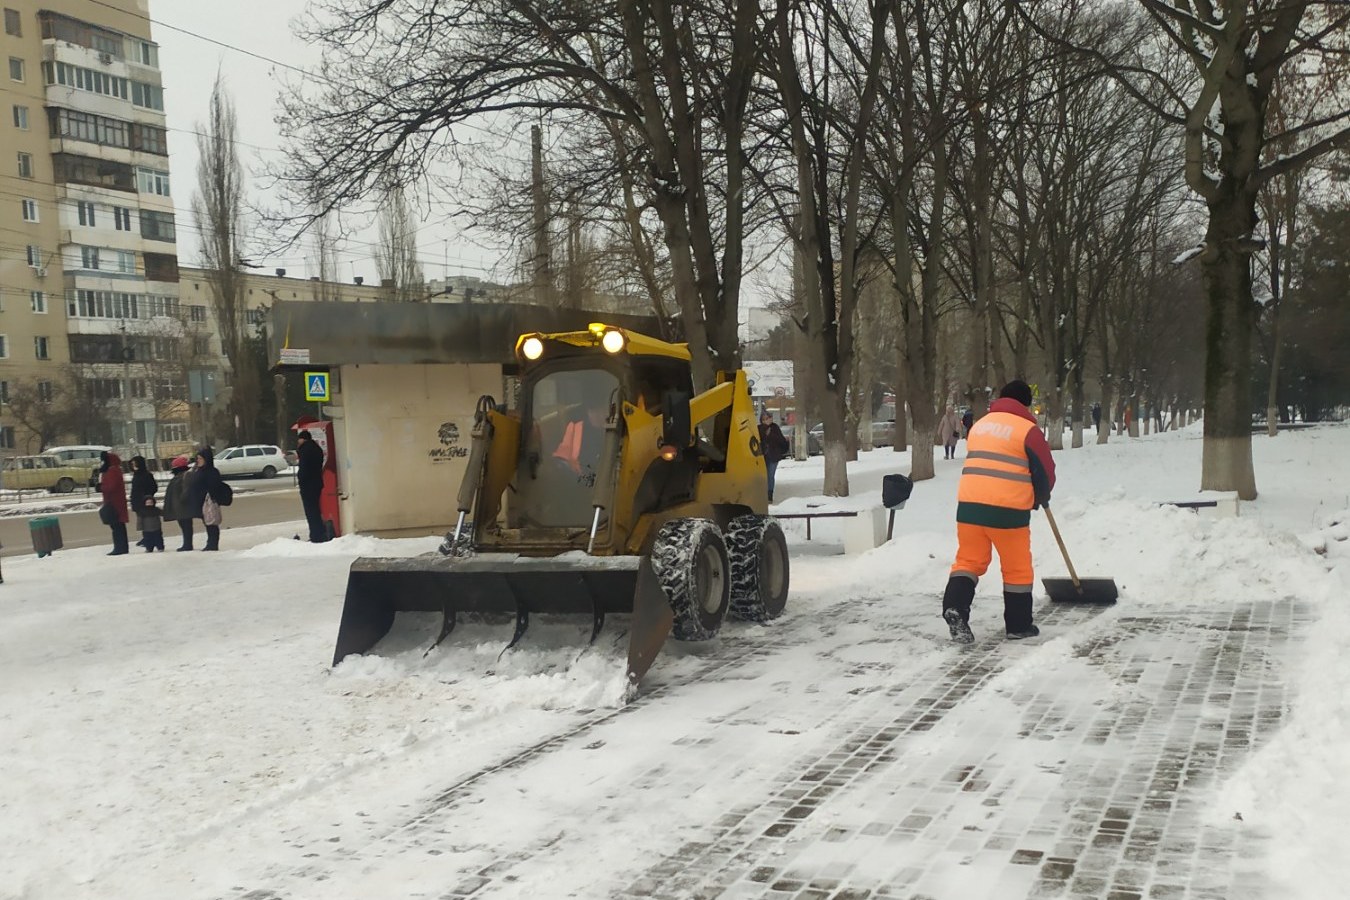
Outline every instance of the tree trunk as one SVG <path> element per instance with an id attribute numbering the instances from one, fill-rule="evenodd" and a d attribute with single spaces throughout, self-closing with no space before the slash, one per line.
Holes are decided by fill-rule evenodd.
<path id="1" fill-rule="evenodd" d="M 1205 403 L 1201 490 L 1236 491 L 1242 500 L 1254 500 L 1257 495 L 1251 448 L 1251 337 L 1254 327 L 1255 305 L 1252 299 L 1248 255 L 1234 247 L 1235 239 L 1251 231 L 1243 226 L 1243 209 L 1233 208 L 1231 216 L 1212 206 L 1208 238 L 1212 259 L 1203 260 L 1207 309 Z M 1229 200 L 1234 208 L 1240 201 Z"/>

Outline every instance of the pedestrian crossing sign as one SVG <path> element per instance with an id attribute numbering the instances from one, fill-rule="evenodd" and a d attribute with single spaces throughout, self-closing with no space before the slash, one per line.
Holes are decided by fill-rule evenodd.
<path id="1" fill-rule="evenodd" d="M 330 401 L 329 380 L 329 372 L 305 372 L 305 390 L 307 402 L 326 402 Z"/>

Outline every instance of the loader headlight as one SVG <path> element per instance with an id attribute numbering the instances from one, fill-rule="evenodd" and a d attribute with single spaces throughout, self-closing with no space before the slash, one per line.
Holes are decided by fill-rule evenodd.
<path id="1" fill-rule="evenodd" d="M 669 462 L 675 460 L 679 454 L 678 448 L 670 444 L 665 444 L 660 448 L 659 453 L 662 460 Z"/>
<path id="2" fill-rule="evenodd" d="M 542 355 L 544 348 L 542 341 L 537 337 L 529 337 L 524 342 L 522 346 L 522 352 L 525 358 L 532 361 L 539 359 Z"/>
<path id="3" fill-rule="evenodd" d="M 615 330 L 609 330 L 604 333 L 601 342 L 603 349 L 612 354 L 615 354 L 623 350 L 626 343 L 626 339 L 622 332 Z"/>

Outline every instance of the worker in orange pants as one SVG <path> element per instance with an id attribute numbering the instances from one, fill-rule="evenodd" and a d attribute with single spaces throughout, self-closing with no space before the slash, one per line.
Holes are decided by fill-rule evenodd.
<path id="1" fill-rule="evenodd" d="M 1056 478 L 1050 449 L 1029 408 L 1033 399 L 1030 387 L 1018 379 L 1005 385 L 988 413 L 969 428 L 965 462 L 958 490 L 957 526 L 958 550 L 943 598 L 943 616 L 954 642 L 969 643 L 975 639 L 969 625 L 969 612 L 979 577 L 988 570 L 994 550 L 998 552 L 1003 579 L 1005 633 L 1010 640 L 1039 635 L 1032 613 L 1033 572 L 1030 541 L 1030 511 L 1048 503 Z"/>

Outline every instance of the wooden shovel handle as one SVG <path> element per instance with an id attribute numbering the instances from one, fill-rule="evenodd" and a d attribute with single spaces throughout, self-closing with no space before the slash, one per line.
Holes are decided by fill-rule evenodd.
<path id="1" fill-rule="evenodd" d="M 1068 569 L 1075 588 L 1081 593 L 1082 589 L 1081 584 L 1070 558 L 1066 547 L 1049 506 L 1045 504 L 1043 508 L 1053 533 Z"/>

